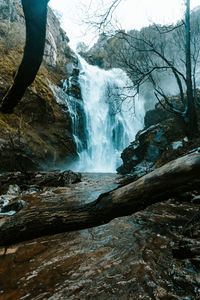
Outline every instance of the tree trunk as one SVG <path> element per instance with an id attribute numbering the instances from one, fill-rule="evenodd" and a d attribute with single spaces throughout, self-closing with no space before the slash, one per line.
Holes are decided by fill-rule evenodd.
<path id="1" fill-rule="evenodd" d="M 41 64 L 43 58 L 45 42 L 46 32 L 47 8 L 47 4 L 49 0 L 22 0 L 22 5 L 24 13 L 26 26 L 26 41 L 25 45 L 23 58 L 15 77 L 14 82 L 4 97 L 0 106 L 0 111 L 4 113 L 12 113 L 13 109 L 19 102 L 23 96 L 27 88 L 34 80 Z"/>
<path id="2" fill-rule="evenodd" d="M 191 48 L 190 19 L 190 0 L 186 0 L 186 4 L 185 23 L 185 45 L 186 65 L 186 75 L 187 95 L 187 103 L 186 124 L 186 130 L 187 136 L 192 139 L 194 135 L 197 130 L 197 119 L 195 107 L 195 101 L 193 93 L 192 81 L 191 60 Z"/>
<path id="3" fill-rule="evenodd" d="M 88 204 L 72 207 L 51 208 L 43 210 L 23 211 L 23 209 L 14 216 L 5 218 L 0 221 L 0 246 L 5 246 L 43 236 L 55 234 L 63 232 L 88 228 L 104 224 L 117 217 L 129 215 L 144 209 L 151 204 L 169 199 L 170 197 L 179 195 L 185 191 L 191 190 L 195 188 L 194 184 L 200 182 L 200 153 L 192 153 L 169 163 L 162 167 L 144 176 L 136 181 L 125 186 L 101 195 L 98 199 Z"/>

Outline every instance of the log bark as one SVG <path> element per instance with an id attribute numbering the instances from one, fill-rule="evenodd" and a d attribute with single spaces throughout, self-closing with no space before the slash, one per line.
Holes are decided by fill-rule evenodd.
<path id="1" fill-rule="evenodd" d="M 47 235 L 51 235 L 63 232 L 83 229 L 101 225 L 107 223 L 117 217 L 129 215 L 141 210 L 154 203 L 163 201 L 187 191 L 194 189 L 195 182 L 200 183 L 200 153 L 193 153 L 173 161 L 158 169 L 157 169 L 134 182 L 122 187 L 103 194 L 96 200 L 88 204 L 74 207 L 69 207 L 51 208 L 43 210 L 36 210 L 23 213 L 23 209 L 15 215 L 11 217 L 5 218 L 0 221 L 0 246 L 8 246 L 12 244 Z"/>
<path id="2" fill-rule="evenodd" d="M 47 8 L 48 0 L 22 0 L 22 5 L 25 18 L 26 28 L 26 41 L 24 50 L 24 54 L 20 65 L 18 70 L 15 76 L 13 85 L 10 88 L 4 97 L 1 103 L 0 107 L 0 111 L 4 113 L 12 113 L 14 108 L 19 102 L 23 96 L 27 88 L 34 80 L 36 76 L 40 66 L 43 58 L 45 42 L 46 32 Z"/>

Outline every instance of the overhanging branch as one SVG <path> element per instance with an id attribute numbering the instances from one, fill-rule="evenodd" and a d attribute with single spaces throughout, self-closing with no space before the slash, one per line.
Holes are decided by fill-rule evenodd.
<path id="1" fill-rule="evenodd" d="M 4 113 L 12 113 L 14 108 L 19 102 L 23 96 L 27 88 L 34 80 L 36 76 L 40 66 L 43 58 L 45 42 L 46 32 L 47 8 L 48 0 L 22 0 L 22 5 L 25 18 L 26 26 L 26 42 L 24 50 L 24 54 L 21 63 L 14 79 L 14 82 L 2 100 L 0 106 L 0 111 Z"/>

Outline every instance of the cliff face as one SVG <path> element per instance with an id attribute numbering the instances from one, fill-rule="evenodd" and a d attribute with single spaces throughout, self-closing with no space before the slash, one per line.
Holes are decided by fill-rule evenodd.
<path id="1" fill-rule="evenodd" d="M 50 7 L 48 13 L 46 42 L 44 60 L 35 81 L 27 90 L 21 102 L 16 109 L 14 114 L 8 115 L 0 114 L 0 170 L 10 170 L 33 169 L 51 167 L 58 167 L 71 161 L 76 155 L 76 147 L 72 137 L 71 120 L 67 112 L 62 110 L 57 101 L 50 88 L 51 85 L 60 85 L 60 80 L 69 77 L 65 66 L 68 64 L 76 64 L 77 60 L 68 45 L 69 40 L 65 33 L 61 28 L 59 22 Z M 23 11 L 19 0 L 0 0 L 0 68 L 1 72 L 0 83 L 0 95 L 1 99 L 13 81 L 13 77 L 18 67 L 23 54 L 23 49 L 25 41 L 25 31 Z"/>
<path id="2" fill-rule="evenodd" d="M 15 48 L 17 45 L 23 47 L 25 40 L 25 35 L 24 18 L 20 0 L 0 0 L 0 40 L 4 42 L 8 48 Z M 47 30 L 45 51 L 43 60 L 47 64 L 52 67 L 58 67 L 64 70 L 63 65 L 65 65 L 67 60 L 71 60 L 72 52 L 68 44 L 69 40 L 66 34 L 60 26 L 60 22 L 59 21 L 53 12 L 51 8 L 49 8 L 48 11 Z"/>

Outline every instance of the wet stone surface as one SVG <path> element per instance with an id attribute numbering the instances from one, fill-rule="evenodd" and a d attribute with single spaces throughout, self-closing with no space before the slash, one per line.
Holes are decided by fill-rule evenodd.
<path id="1" fill-rule="evenodd" d="M 199 208 L 199 203 L 180 202 L 173 200 L 168 201 L 153 205 L 144 211 L 131 216 L 118 218 L 106 225 L 86 230 L 60 234 L 54 236 L 41 238 L 18 244 L 8 248 L 4 256 L 4 248 L 0 248 L 0 300 L 13 299 L 126 299 L 200 299 L 200 258 L 198 254 L 190 258 L 180 259 L 174 258 L 172 250 L 180 241 L 184 240 L 195 246 L 199 241 L 182 235 L 184 225 Z M 97 198 L 99 194 L 116 187 L 117 174 L 83 174 L 82 182 L 64 187 L 44 188 L 43 190 L 20 196 L 16 199 L 25 201 L 27 205 L 26 209 L 43 208 L 91 201 Z M 5 219 L 11 216 L 4 216 Z"/>

